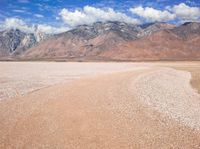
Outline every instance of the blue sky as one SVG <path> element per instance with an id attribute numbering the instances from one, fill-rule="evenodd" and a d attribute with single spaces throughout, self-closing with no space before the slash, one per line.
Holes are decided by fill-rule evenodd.
<path id="1" fill-rule="evenodd" d="M 0 22 L 3 23 L 7 19 L 12 18 L 19 19 L 23 21 L 28 25 L 35 24 L 43 24 L 48 25 L 54 27 L 66 27 L 70 28 L 76 25 L 81 24 L 81 20 L 84 23 L 92 23 L 95 21 L 107 21 L 110 15 L 112 21 L 118 18 L 123 21 L 123 18 L 127 22 L 138 23 L 155 22 L 153 21 L 176 22 L 193 21 L 199 21 L 200 14 L 200 0 L 0 0 Z M 93 13 L 97 12 L 97 14 Z M 183 12 L 180 11 L 183 10 Z"/>

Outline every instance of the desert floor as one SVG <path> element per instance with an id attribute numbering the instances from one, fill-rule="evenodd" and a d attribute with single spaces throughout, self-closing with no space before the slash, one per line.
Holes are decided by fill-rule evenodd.
<path id="1" fill-rule="evenodd" d="M 114 149 L 121 148 L 200 148 L 200 95 L 197 93 L 200 92 L 200 62 L 165 62 L 143 63 L 90 63 L 83 63 L 39 62 L 0 62 L 0 148 L 59 148 L 80 149 L 89 148 L 93 149 L 98 148 L 112 148 Z"/>

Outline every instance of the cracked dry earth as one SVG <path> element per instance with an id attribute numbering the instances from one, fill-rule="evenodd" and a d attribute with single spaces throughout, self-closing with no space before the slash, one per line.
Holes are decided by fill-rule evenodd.
<path id="1" fill-rule="evenodd" d="M 147 68 L 142 64 L 140 69 L 129 69 L 125 72 L 113 72 L 109 74 L 104 74 L 84 77 L 76 80 L 70 83 L 58 83 L 49 87 L 43 88 L 34 92 L 28 93 L 23 96 L 18 96 L 14 98 L 0 101 L 0 148 L 57 148 L 82 149 L 111 148 L 115 149 L 150 148 L 156 149 L 165 148 L 196 148 L 200 148 L 200 113 L 199 94 L 191 87 L 189 83 L 191 76 L 189 72 L 176 70 L 171 68 L 161 67 L 152 67 L 152 65 Z"/>

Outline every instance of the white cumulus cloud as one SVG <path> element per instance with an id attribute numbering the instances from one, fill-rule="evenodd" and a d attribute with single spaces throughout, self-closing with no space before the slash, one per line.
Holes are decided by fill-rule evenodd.
<path id="1" fill-rule="evenodd" d="M 47 25 L 43 24 L 38 24 L 37 26 L 37 30 L 41 32 L 48 33 L 46 34 L 50 34 L 55 33 L 53 34 L 64 32 L 70 29 L 66 27 L 59 27 L 59 28 Z"/>
<path id="2" fill-rule="evenodd" d="M 19 29 L 24 32 L 26 32 L 33 33 L 37 28 L 37 31 L 49 34 L 55 33 L 53 34 L 64 32 L 70 29 L 66 27 L 54 27 L 49 25 L 43 24 L 36 24 L 28 25 L 27 23 L 20 19 L 16 18 L 6 18 L 5 21 L 0 23 L 0 28 L 3 29 L 9 29 L 13 28 L 15 29 Z"/>
<path id="3" fill-rule="evenodd" d="M 138 24 L 140 20 L 130 17 L 123 13 L 114 11 L 112 8 L 104 9 L 97 8 L 89 6 L 84 6 L 82 10 L 78 10 L 70 11 L 67 9 L 62 9 L 59 14 L 64 22 L 68 25 L 72 27 L 83 24 L 91 24 L 98 21 L 103 21 L 101 22 L 110 21 L 123 21 L 129 23 Z"/>
<path id="4" fill-rule="evenodd" d="M 3 28 L 5 28 L 9 29 L 10 28 L 19 29 L 26 32 L 32 32 L 32 28 L 27 25 L 23 20 L 16 18 L 6 18 L 4 22 L 3 22 L 1 26 L 3 26 Z"/>
<path id="5" fill-rule="evenodd" d="M 130 11 L 134 14 L 138 15 L 138 16 L 143 18 L 148 22 L 156 22 L 154 21 L 164 22 L 169 21 L 175 19 L 176 15 L 166 10 L 162 10 L 164 11 L 156 9 L 155 9 L 151 7 L 145 7 L 145 8 L 141 6 L 133 8 L 130 8 Z"/>
<path id="6" fill-rule="evenodd" d="M 171 8 L 170 9 L 177 17 L 178 18 L 181 20 L 186 21 L 196 21 L 200 19 L 200 8 L 196 7 L 191 7 L 187 5 L 184 3 L 180 3 L 179 5 L 175 5 Z"/>

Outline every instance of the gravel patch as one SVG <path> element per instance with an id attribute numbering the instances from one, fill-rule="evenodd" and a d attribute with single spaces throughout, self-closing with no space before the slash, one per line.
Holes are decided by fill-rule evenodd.
<path id="1" fill-rule="evenodd" d="M 191 75 L 189 72 L 181 71 L 169 68 L 164 68 L 157 70 L 144 75 L 139 76 L 132 84 L 132 89 L 134 89 L 134 93 L 140 101 L 148 106 L 150 106 L 160 112 L 165 114 L 171 118 L 181 123 L 194 129 L 200 130 L 200 95 L 191 87 L 190 83 Z"/>

